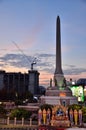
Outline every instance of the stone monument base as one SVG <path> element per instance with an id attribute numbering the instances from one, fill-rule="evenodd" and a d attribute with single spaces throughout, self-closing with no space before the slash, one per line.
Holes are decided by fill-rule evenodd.
<path id="1" fill-rule="evenodd" d="M 40 97 L 41 103 L 41 104 L 45 104 L 58 105 L 56 104 L 66 106 L 74 104 L 78 104 L 77 97 L 73 96 L 61 96 L 63 97 L 59 96 L 42 96 Z"/>

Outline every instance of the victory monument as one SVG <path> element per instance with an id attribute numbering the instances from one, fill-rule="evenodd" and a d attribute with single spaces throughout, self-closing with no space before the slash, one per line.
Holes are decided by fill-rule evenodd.
<path id="1" fill-rule="evenodd" d="M 56 67 L 54 75 L 54 81 L 56 86 L 61 87 L 64 85 L 64 77 L 61 64 L 61 42 L 60 29 L 60 19 L 58 15 L 56 23 Z"/>
<path id="2" fill-rule="evenodd" d="M 48 88 L 47 88 L 45 96 L 41 96 L 40 99 L 42 104 L 45 104 L 58 105 L 56 104 L 66 106 L 72 104 L 76 104 L 78 103 L 77 98 L 78 97 L 72 96 L 72 92 L 68 86 L 66 84 L 66 80 L 63 73 L 62 69 L 61 60 L 61 41 L 60 26 L 60 17 L 58 16 L 56 20 L 56 66 L 54 76 L 53 81 L 51 79 L 50 83 L 50 87 Z M 54 81 L 54 85 L 52 85 L 52 81 L 53 83 Z"/>

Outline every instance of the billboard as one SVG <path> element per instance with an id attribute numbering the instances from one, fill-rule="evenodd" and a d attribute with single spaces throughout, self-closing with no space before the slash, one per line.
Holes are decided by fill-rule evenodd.
<path id="1" fill-rule="evenodd" d="M 82 86 L 72 86 L 71 88 L 73 96 L 79 97 L 78 98 L 78 102 L 83 102 L 84 100 L 84 91 Z"/>

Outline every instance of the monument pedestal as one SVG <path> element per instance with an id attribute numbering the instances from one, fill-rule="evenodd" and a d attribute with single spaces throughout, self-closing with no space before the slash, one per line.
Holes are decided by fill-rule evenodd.
<path id="1" fill-rule="evenodd" d="M 40 99 L 41 105 L 45 104 L 58 105 L 56 104 L 66 106 L 74 104 L 78 104 L 77 99 L 77 97 L 73 96 L 57 96 L 59 95 L 55 96 L 54 95 L 52 96 L 41 96 Z"/>

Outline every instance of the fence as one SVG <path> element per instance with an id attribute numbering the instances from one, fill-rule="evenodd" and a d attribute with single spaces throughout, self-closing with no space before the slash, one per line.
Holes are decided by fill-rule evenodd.
<path id="1" fill-rule="evenodd" d="M 0 118 L 0 125 L 23 125 L 21 126 L 26 125 L 32 126 L 33 125 L 38 125 L 38 121 L 33 121 L 32 118 L 31 118 L 27 120 L 26 121 L 23 117 L 21 120 L 17 120 L 16 116 L 12 121 L 9 117 L 6 119 L 2 118 L 4 119 Z"/>

